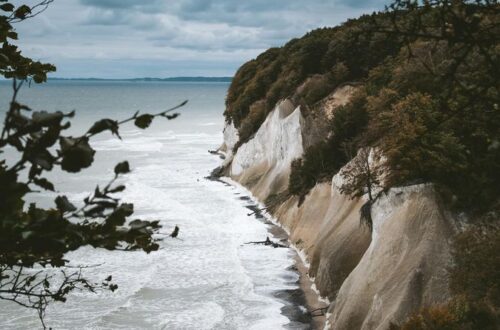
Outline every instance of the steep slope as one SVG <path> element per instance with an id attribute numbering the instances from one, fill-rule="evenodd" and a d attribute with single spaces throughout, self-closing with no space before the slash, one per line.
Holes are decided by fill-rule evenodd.
<path id="1" fill-rule="evenodd" d="M 500 146 L 498 134 L 500 124 L 498 72 L 500 24 L 499 5 L 491 2 L 440 2 L 416 6 L 397 2 L 394 11 L 362 17 L 333 28 L 318 29 L 279 48 L 272 48 L 240 68 L 231 85 L 226 102 L 225 161 L 221 172 L 246 186 L 290 233 L 290 241 L 304 251 L 310 264 L 309 272 L 321 294 L 330 300 L 328 326 L 335 329 L 397 329 L 430 328 L 436 324 L 453 329 L 495 329 L 500 323 L 499 272 L 485 270 L 500 268 L 496 250 L 500 245 Z"/>
<path id="2" fill-rule="evenodd" d="M 290 241 L 307 254 L 310 265 L 309 273 L 322 296 L 328 297 L 332 303 L 329 309 L 330 317 L 329 322 L 337 329 L 384 329 L 392 322 L 401 322 L 412 312 L 430 303 L 443 302 L 449 298 L 446 268 L 449 264 L 450 256 L 448 241 L 453 233 L 449 220 L 443 215 L 432 186 L 422 185 L 391 189 L 372 206 L 373 232 L 360 223 L 360 210 L 366 201 L 366 196 L 352 199 L 338 190 L 344 180 L 339 173 L 331 181 L 317 184 L 299 205 L 297 196 L 290 196 L 276 206 L 272 215 L 290 232 Z M 228 174 L 235 180 L 247 186 L 256 197 L 263 201 L 286 190 L 292 160 L 302 155 L 301 143 L 302 137 L 300 112 L 291 105 L 290 101 L 282 101 L 270 114 L 253 138 L 237 150 L 228 166 Z M 231 145 L 231 139 L 224 144 Z"/>

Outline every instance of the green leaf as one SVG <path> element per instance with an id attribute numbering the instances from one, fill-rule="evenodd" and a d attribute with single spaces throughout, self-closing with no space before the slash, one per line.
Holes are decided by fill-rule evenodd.
<path id="1" fill-rule="evenodd" d="M 66 196 L 58 196 L 55 200 L 56 205 L 59 210 L 64 213 L 67 212 L 72 212 L 77 210 L 77 208 L 70 202 Z"/>
<path id="2" fill-rule="evenodd" d="M 116 175 L 121 174 L 125 174 L 130 172 L 130 169 L 128 161 L 125 161 L 120 163 L 115 166 L 114 171 Z"/>
<path id="3" fill-rule="evenodd" d="M 148 114 L 144 114 L 142 115 L 137 117 L 135 120 L 134 124 L 138 127 L 142 129 L 149 127 L 154 117 L 153 115 Z"/>

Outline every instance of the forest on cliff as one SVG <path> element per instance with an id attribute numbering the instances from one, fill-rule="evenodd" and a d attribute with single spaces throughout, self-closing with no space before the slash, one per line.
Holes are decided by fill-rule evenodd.
<path id="1" fill-rule="evenodd" d="M 368 156 L 367 150 L 377 150 L 383 157 L 383 168 L 368 168 L 362 163 L 348 174 L 349 184 L 343 187 L 344 192 L 354 197 L 368 192 L 372 201 L 371 186 L 377 183 L 383 192 L 391 188 L 420 183 L 433 183 L 448 209 L 467 218 L 470 228 L 456 237 L 454 244 L 454 266 L 450 273 L 450 287 L 456 298 L 445 306 L 433 306 L 410 318 L 404 329 L 493 329 L 497 326 L 500 305 L 499 260 L 496 252 L 500 246 L 499 214 L 500 210 L 500 115 L 499 103 L 500 51 L 500 7 L 496 1 L 435 1 L 423 2 L 395 1 L 386 11 L 350 20 L 337 27 L 317 29 L 278 48 L 271 48 L 239 69 L 230 87 L 226 101 L 226 121 L 238 128 L 239 138 L 235 150 L 250 140 L 279 101 L 287 98 L 299 107 L 306 121 L 314 122 L 329 96 L 343 86 L 353 86 L 355 91 L 347 104 L 336 109 L 326 123 L 314 127 L 324 137 L 307 146 L 303 156 L 293 162 L 287 194 L 304 197 L 317 183 L 328 180 L 357 156 Z"/>

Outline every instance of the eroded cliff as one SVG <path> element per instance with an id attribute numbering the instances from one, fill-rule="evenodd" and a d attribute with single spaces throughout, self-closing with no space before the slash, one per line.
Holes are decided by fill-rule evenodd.
<path id="1" fill-rule="evenodd" d="M 329 181 L 317 183 L 301 202 L 299 197 L 287 194 L 287 190 L 291 164 L 293 160 L 302 156 L 306 122 L 302 115 L 299 107 L 294 107 L 291 101 L 285 100 L 278 103 L 252 138 L 233 152 L 230 146 L 234 146 L 238 135 L 230 123 L 226 126 L 224 146 L 227 157 L 225 161 L 226 175 L 246 186 L 261 202 L 267 203 L 272 214 L 290 234 L 289 240 L 299 249 L 304 251 L 310 264 L 309 273 L 321 295 L 330 299 L 327 327 L 334 329 L 387 329 L 391 322 L 400 323 L 411 313 L 431 303 L 444 302 L 449 298 L 446 269 L 449 265 L 450 255 L 448 239 L 454 234 L 449 218 L 441 207 L 432 185 L 415 185 L 391 189 L 381 193 L 371 207 L 372 229 L 360 223 L 360 210 L 369 198 L 365 195 L 355 199 L 341 193 L 340 188 L 343 182 L 342 170 Z M 339 105 L 334 94 L 324 107 L 331 111 Z M 345 100 L 345 88 L 338 91 Z"/>

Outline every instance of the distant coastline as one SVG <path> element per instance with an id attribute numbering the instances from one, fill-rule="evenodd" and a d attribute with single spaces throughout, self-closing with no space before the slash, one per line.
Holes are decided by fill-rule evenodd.
<path id="1" fill-rule="evenodd" d="M 140 81 L 149 82 L 231 82 L 233 78 L 231 77 L 207 77 L 198 76 L 194 77 L 180 77 L 158 78 L 150 78 L 152 77 L 135 78 L 115 79 L 109 78 L 67 78 L 49 77 L 48 80 L 51 81 L 121 81 L 142 82 Z"/>

